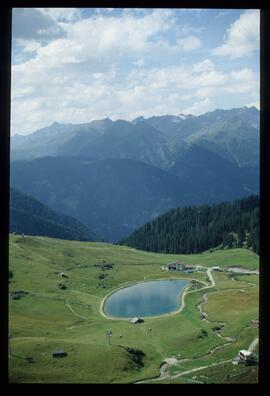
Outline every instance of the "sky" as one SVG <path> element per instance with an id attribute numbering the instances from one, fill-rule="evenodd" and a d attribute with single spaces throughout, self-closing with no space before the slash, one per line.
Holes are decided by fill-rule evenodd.
<path id="1" fill-rule="evenodd" d="M 86 9 L 72 8 L 14 8 L 12 27 L 12 78 L 11 111 L 11 134 L 27 134 L 56 122 L 77 124 L 105 118 L 131 120 L 139 116 L 191 114 L 199 115 L 217 108 L 226 109 L 245 106 L 256 106 L 259 110 L 259 10 L 231 9 L 180 9 L 90 8 Z"/>

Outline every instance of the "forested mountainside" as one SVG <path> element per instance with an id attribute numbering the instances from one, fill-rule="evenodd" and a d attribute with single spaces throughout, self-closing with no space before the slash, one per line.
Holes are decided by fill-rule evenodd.
<path id="1" fill-rule="evenodd" d="M 250 196 L 248 198 L 231 202 L 226 202 L 216 205 L 204 205 L 181 208 L 174 209 L 150 222 L 141 227 L 120 243 L 137 249 L 155 252 L 170 253 L 198 253 L 213 248 L 226 248 L 245 247 L 251 249 L 259 255 L 259 200 L 258 196 Z"/>
<path id="2" fill-rule="evenodd" d="M 30 196 L 23 193 L 15 189 L 11 188 L 10 193 L 10 232 L 14 232 L 19 234 L 45 236 L 53 237 L 61 239 L 88 241 L 93 241 L 98 237 L 93 233 L 84 225 L 73 217 L 61 214 L 53 210 Z"/>

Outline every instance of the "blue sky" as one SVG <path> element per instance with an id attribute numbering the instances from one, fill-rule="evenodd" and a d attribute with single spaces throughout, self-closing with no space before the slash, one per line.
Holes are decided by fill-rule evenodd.
<path id="1" fill-rule="evenodd" d="M 187 113 L 197 115 L 219 108 L 225 109 L 254 105 L 259 108 L 259 10 L 215 9 L 119 9 L 108 8 L 100 9 L 58 8 L 21 8 L 13 10 L 12 72 L 12 133 L 28 134 L 55 121 L 63 123 L 81 123 L 106 117 L 131 120 L 141 115 L 148 117 L 154 115 Z"/>

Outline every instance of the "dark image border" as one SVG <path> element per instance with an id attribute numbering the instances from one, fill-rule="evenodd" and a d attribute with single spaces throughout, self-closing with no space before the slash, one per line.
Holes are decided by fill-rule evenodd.
<path id="1" fill-rule="evenodd" d="M 0 302 L 1 322 L 0 345 L 0 375 L 1 383 L 8 384 L 8 276 L 9 254 L 8 248 L 9 234 L 9 185 L 10 163 L 10 124 L 11 72 L 11 37 L 12 7 L 105 7 L 170 8 L 205 8 L 244 9 L 253 8 L 261 10 L 261 40 L 260 63 L 260 99 L 261 105 L 260 120 L 260 252 L 260 339 L 259 386 L 268 385 L 270 346 L 269 316 L 270 312 L 270 262 L 269 255 L 270 241 L 268 235 L 270 224 L 270 194 L 269 190 L 270 180 L 269 170 L 270 148 L 270 49 L 269 45 L 270 31 L 270 8 L 265 8 L 262 1 L 253 1 L 225 0 L 219 1 L 215 0 L 209 1 L 202 0 L 156 1 L 150 0 L 140 1 L 136 0 L 130 1 L 81 1 L 25 1 L 21 1 L 4 1 L 0 8 L 0 149 L 0 184 L 1 188 L 0 199 L 1 218 L 0 225 Z"/>

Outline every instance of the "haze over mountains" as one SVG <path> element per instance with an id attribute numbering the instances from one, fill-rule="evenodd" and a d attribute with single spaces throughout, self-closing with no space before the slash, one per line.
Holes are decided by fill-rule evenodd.
<path id="1" fill-rule="evenodd" d="M 117 241 L 126 236 L 143 224 L 172 208 L 195 204 L 212 203 L 235 199 L 258 193 L 259 187 L 259 112 L 255 107 L 238 109 L 218 110 L 198 116 L 187 115 L 171 116 L 155 116 L 147 119 L 140 117 L 130 122 L 122 120 L 113 121 L 108 118 L 77 125 L 54 124 L 26 136 L 14 135 L 11 141 L 11 185 L 39 200 L 53 209 L 75 217 L 91 229 L 110 241 Z"/>

